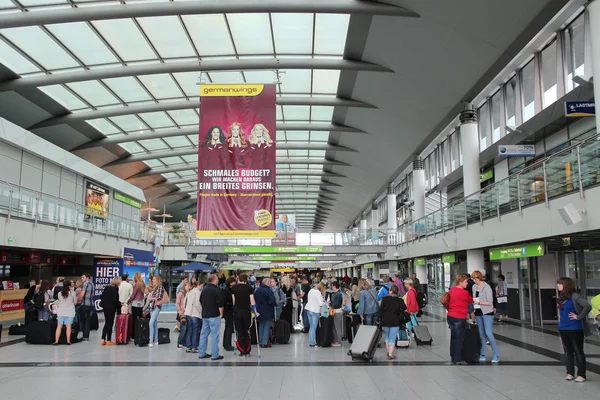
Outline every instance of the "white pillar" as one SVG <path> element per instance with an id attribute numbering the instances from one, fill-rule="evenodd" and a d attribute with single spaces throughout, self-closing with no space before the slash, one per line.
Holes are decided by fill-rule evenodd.
<path id="1" fill-rule="evenodd" d="M 589 18 L 590 28 L 591 62 L 592 73 L 595 81 L 594 88 L 594 97 L 596 101 L 596 127 L 600 128 L 600 114 L 598 111 L 600 99 L 600 0 L 594 0 L 589 3 L 587 9 Z M 586 64 L 585 69 L 589 68 Z"/>
<path id="2" fill-rule="evenodd" d="M 412 199 L 414 202 L 414 209 L 413 222 L 425 216 L 425 174 L 423 161 L 420 159 L 416 159 L 418 160 L 413 161 L 413 169 L 412 173 L 413 177 Z"/>
<path id="3" fill-rule="evenodd" d="M 467 250 L 467 270 L 469 274 L 470 274 L 477 270 L 485 274 L 484 254 L 483 250 Z"/>
<path id="4" fill-rule="evenodd" d="M 359 228 L 361 232 L 359 233 L 364 234 L 368 229 L 368 224 L 366 219 L 361 219 Z"/>
<path id="5" fill-rule="evenodd" d="M 415 272 L 420 283 L 421 284 L 428 284 L 428 280 L 427 267 L 426 265 L 418 265 L 416 266 L 415 267 Z"/>
<path id="6" fill-rule="evenodd" d="M 387 195 L 387 204 L 388 208 L 387 213 L 387 230 L 391 232 L 397 230 L 397 223 L 396 206 L 397 198 L 396 194 L 391 193 Z"/>
<path id="7" fill-rule="evenodd" d="M 371 210 L 371 239 L 374 243 L 378 241 L 379 233 L 379 220 L 377 207 L 374 203 Z"/>
<path id="8" fill-rule="evenodd" d="M 463 159 L 463 188 L 465 197 L 477 192 L 481 189 L 480 178 L 480 169 L 479 158 L 480 150 L 476 110 L 471 109 L 469 104 L 468 108 L 461 112 L 460 119 L 461 123 L 460 130 L 460 136 Z"/>

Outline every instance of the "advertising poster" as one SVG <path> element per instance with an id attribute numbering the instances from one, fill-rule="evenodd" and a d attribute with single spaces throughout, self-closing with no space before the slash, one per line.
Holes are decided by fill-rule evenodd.
<path id="1" fill-rule="evenodd" d="M 276 217 L 276 234 L 274 239 L 272 239 L 271 244 L 275 246 L 296 246 L 296 231 L 295 214 L 277 214 Z"/>
<path id="2" fill-rule="evenodd" d="M 133 281 L 133 277 L 136 272 L 140 272 L 145 283 L 148 285 L 149 273 L 154 266 L 154 252 L 128 248 L 124 248 L 123 255 L 123 273 L 128 274 L 131 282 Z"/>
<path id="3" fill-rule="evenodd" d="M 109 189 L 88 181 L 86 183 L 85 200 L 85 218 L 88 219 L 91 217 L 104 219 L 108 217 L 109 201 Z"/>
<path id="4" fill-rule="evenodd" d="M 100 300 L 104 289 L 109 285 L 113 278 L 122 275 L 122 265 L 123 259 L 117 258 L 94 258 L 94 273 L 93 277 L 94 291 L 93 298 L 96 311 L 101 311 Z"/>
<path id="5" fill-rule="evenodd" d="M 276 85 L 244 84 L 240 85 L 200 85 L 201 106 L 200 111 L 198 169 L 197 238 L 271 238 L 275 236 L 275 221 L 276 145 L 275 141 L 276 123 Z"/>

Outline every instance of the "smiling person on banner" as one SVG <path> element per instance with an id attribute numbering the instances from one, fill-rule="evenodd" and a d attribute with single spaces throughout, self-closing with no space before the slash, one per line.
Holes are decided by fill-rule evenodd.
<path id="1" fill-rule="evenodd" d="M 205 136 L 204 141 L 201 146 L 205 151 L 202 152 L 203 156 L 207 161 L 207 165 L 211 167 L 217 166 L 220 161 L 224 159 L 225 143 L 225 136 L 220 126 L 214 125 L 207 132 Z"/>
<path id="2" fill-rule="evenodd" d="M 245 159 L 246 155 L 245 153 L 248 146 L 246 137 L 242 129 L 242 125 L 238 122 L 234 122 L 229 128 L 229 136 L 226 141 L 227 143 L 227 149 L 229 153 L 229 158 L 231 169 L 235 169 L 246 168 L 246 164 Z"/>
<path id="3" fill-rule="evenodd" d="M 260 124 L 255 124 L 251 131 L 249 139 L 250 145 L 250 157 L 251 159 L 250 168 L 255 169 L 261 169 L 272 164 L 268 164 L 272 161 L 272 155 L 274 148 L 274 142 L 271 138 L 268 130 L 264 125 L 259 123 Z"/>

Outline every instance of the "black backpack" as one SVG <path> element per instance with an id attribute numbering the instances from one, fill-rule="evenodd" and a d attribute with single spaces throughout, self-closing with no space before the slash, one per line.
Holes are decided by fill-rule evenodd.
<path id="1" fill-rule="evenodd" d="M 34 301 L 33 299 L 35 311 L 36 310 L 40 311 L 45 309 L 44 306 L 45 298 L 44 294 L 39 293 L 35 295 L 34 296 Z"/>
<path id="2" fill-rule="evenodd" d="M 428 300 L 426 295 L 422 292 L 417 292 L 417 302 L 420 310 L 421 310 L 428 304 Z"/>

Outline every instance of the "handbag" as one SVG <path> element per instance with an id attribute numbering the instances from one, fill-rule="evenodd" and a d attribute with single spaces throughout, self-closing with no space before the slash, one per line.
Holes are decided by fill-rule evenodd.
<path id="1" fill-rule="evenodd" d="M 507 303 L 507 296 L 500 296 L 498 297 L 497 298 L 497 303 Z"/>

